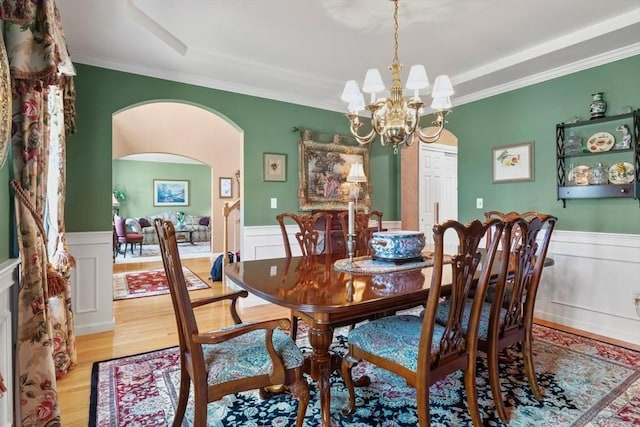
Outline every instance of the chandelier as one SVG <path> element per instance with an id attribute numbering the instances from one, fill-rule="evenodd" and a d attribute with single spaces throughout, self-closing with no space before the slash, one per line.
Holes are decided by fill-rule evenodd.
<path id="1" fill-rule="evenodd" d="M 368 69 L 362 88 L 363 92 L 370 94 L 370 103 L 365 106 L 364 97 L 355 80 L 351 80 L 346 83 L 341 97 L 343 101 L 349 103 L 347 116 L 350 122 L 350 131 L 359 144 L 369 144 L 380 134 L 382 145 L 393 144 L 395 154 L 403 143 L 408 147 L 418 140 L 427 143 L 436 142 L 443 130 L 446 122 L 445 118 L 451 107 L 450 96 L 454 93 L 450 79 L 445 75 L 437 76 L 431 95 L 433 99 L 431 107 L 435 112 L 434 129 L 432 134 L 425 134 L 419 125 L 424 105 L 420 97 L 419 91 L 428 87 L 429 83 L 424 65 L 413 65 L 410 70 L 405 89 L 413 92 L 413 96 L 404 98 L 400 77 L 402 66 L 398 58 L 398 0 L 392 0 L 394 4 L 394 58 L 389 68 L 392 74 L 392 80 L 388 98 L 376 98 L 376 93 L 383 91 L 385 87 L 378 69 Z M 367 135 L 359 135 L 359 129 L 363 124 L 359 119 L 359 112 L 365 109 L 370 112 L 372 129 Z"/>

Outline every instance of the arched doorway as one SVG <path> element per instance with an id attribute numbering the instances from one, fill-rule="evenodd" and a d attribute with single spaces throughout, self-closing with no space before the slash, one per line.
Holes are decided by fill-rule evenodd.
<path id="1" fill-rule="evenodd" d="M 243 169 L 243 133 L 240 128 L 223 115 L 206 107 L 177 100 L 156 100 L 129 106 L 114 113 L 112 120 L 112 159 L 134 154 L 149 153 L 161 153 L 174 154 L 198 160 L 212 168 L 211 185 L 212 252 L 219 253 L 223 251 L 223 205 L 230 199 L 221 198 L 218 189 L 219 177 L 233 177 L 232 200 L 237 199 L 241 192 L 235 179 L 237 171 Z M 242 223 L 242 213 L 240 217 Z"/>

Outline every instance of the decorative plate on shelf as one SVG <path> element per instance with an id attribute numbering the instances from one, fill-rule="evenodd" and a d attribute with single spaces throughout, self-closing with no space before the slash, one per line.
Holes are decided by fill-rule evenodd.
<path id="1" fill-rule="evenodd" d="M 610 166 L 608 174 L 609 178 L 609 182 L 613 184 L 627 184 L 632 183 L 635 177 L 635 173 L 633 165 L 627 162 L 620 162 Z"/>
<path id="2" fill-rule="evenodd" d="M 605 132 L 598 132 L 590 137 L 587 143 L 587 147 L 590 152 L 600 152 L 607 151 L 611 150 L 615 143 L 615 137 L 611 133 Z"/>
<path id="3" fill-rule="evenodd" d="M 584 165 L 580 165 L 573 168 L 570 172 L 570 181 L 572 181 L 574 185 L 589 185 L 588 178 L 588 173 L 591 167 Z"/>

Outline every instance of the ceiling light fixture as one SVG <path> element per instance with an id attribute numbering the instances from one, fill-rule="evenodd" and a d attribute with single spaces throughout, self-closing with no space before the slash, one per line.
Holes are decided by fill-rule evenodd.
<path id="1" fill-rule="evenodd" d="M 446 123 L 445 118 L 451 107 L 450 97 L 454 93 L 450 79 L 445 75 L 437 76 L 431 95 L 433 99 L 431 106 L 435 111 L 435 119 L 433 123 L 436 131 L 432 134 L 425 134 L 420 128 L 419 124 L 424 105 L 418 92 L 428 87 L 429 83 L 424 65 L 413 65 L 410 70 L 405 89 L 414 91 L 412 97 L 404 97 L 400 77 L 401 65 L 398 58 L 398 0 L 392 0 L 394 4 L 394 58 L 389 68 L 392 74 L 392 82 L 388 98 L 376 98 L 376 93 L 386 89 L 378 69 L 368 69 L 362 88 L 362 92 L 371 94 L 370 103 L 365 106 L 364 97 L 355 79 L 346 82 L 341 99 L 348 103 L 348 114 L 351 133 L 360 144 L 366 144 L 371 142 L 380 134 L 382 145 L 393 144 L 395 154 L 403 143 L 409 147 L 417 140 L 427 143 L 435 142 L 439 137 Z M 371 114 L 372 131 L 365 135 L 361 135 L 357 132 L 363 124 L 359 119 L 359 112 L 366 108 Z"/>

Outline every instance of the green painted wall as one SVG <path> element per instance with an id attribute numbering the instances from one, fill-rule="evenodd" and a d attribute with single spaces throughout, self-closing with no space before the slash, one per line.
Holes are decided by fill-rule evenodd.
<path id="1" fill-rule="evenodd" d="M 536 210 L 551 213 L 559 217 L 557 229 L 640 234 L 640 208 L 637 199 L 568 199 L 564 209 L 556 194 L 555 125 L 576 116 L 584 120 L 588 119 L 592 93 L 602 91 L 608 106 L 607 115 L 618 114 L 623 106 L 640 107 L 640 55 L 629 58 L 457 107 L 448 117 L 450 128 L 459 139 L 459 218 L 464 221 L 480 217 L 485 210 L 518 211 Z M 492 147 L 517 143 L 527 141 L 535 141 L 535 178 L 534 182 L 492 184 Z M 585 142 L 592 132 L 599 130 L 590 128 L 580 130 Z M 484 198 L 484 209 L 478 210 L 475 206 L 477 197 Z M 585 157 L 581 160 L 589 166 L 597 160 Z M 616 138 L 621 135 L 614 131 Z"/>
<path id="2" fill-rule="evenodd" d="M 485 210 L 538 210 L 553 213 L 559 217 L 558 229 L 629 233 L 640 233 L 640 209 L 637 201 L 621 199 L 568 200 L 565 210 L 556 198 L 555 125 L 574 116 L 588 117 L 592 92 L 604 91 L 609 114 L 615 114 L 623 106 L 640 107 L 640 55 L 457 107 L 448 118 L 450 129 L 459 137 L 459 209 L 461 221 L 480 217 Z M 279 198 L 279 211 L 297 211 L 297 158 L 298 134 L 290 129 L 295 126 L 330 133 L 348 133 L 346 120 L 342 114 L 306 107 L 77 64 L 78 132 L 68 139 L 68 190 L 67 224 L 69 231 L 97 231 L 110 229 L 111 153 L 111 114 L 135 103 L 159 99 L 185 100 L 211 108 L 226 116 L 244 131 L 245 224 L 249 226 L 275 224 L 275 211 L 269 209 L 269 198 Z M 389 149 L 376 142 L 372 145 L 371 168 L 374 208 L 382 210 L 388 220 L 399 220 L 399 162 Z M 492 184 L 491 148 L 525 141 L 535 141 L 535 181 L 528 183 Z M 262 182 L 262 155 L 265 151 L 288 154 L 287 183 Z M 474 207 L 477 196 L 484 198 L 484 207 L 481 211 Z"/>
<path id="3" fill-rule="evenodd" d="M 77 95 L 77 133 L 68 137 L 68 165 L 66 222 L 69 233 L 111 230 L 111 201 L 112 165 L 111 136 L 112 114 L 133 104 L 154 100 L 181 100 L 205 106 L 221 113 L 244 131 L 244 178 L 245 226 L 276 224 L 275 215 L 282 211 L 297 211 L 298 169 L 298 132 L 292 132 L 292 127 L 306 128 L 329 134 L 348 134 L 348 123 L 343 114 L 163 80 L 89 66 L 76 64 L 78 74 L 75 79 Z M 373 208 L 383 211 L 387 220 L 399 219 L 399 198 L 397 193 L 399 168 L 398 159 L 389 148 L 374 143 L 371 152 L 371 164 L 373 192 Z M 288 154 L 287 182 L 262 182 L 262 156 L 264 152 Z M 277 210 L 269 209 L 271 197 L 277 197 L 280 203 Z M 341 88 L 337 87 L 335 96 L 339 97 Z"/>
<path id="4" fill-rule="evenodd" d="M 211 212 L 211 170 L 210 166 L 176 163 L 155 162 L 123 160 L 112 160 L 113 184 L 112 188 L 124 191 L 127 199 L 121 205 L 119 211 L 122 217 L 139 217 L 167 211 L 182 211 L 189 215 L 209 216 Z M 189 206 L 181 207 L 154 206 L 153 197 L 154 179 L 189 180 Z"/>
<path id="5" fill-rule="evenodd" d="M 10 175 L 9 171 L 11 162 L 11 158 L 7 158 L 6 162 L 0 169 L 0 263 L 10 258 L 11 228 L 11 223 L 10 216 L 13 210 L 11 207 L 13 201 L 10 197 L 10 193 L 9 189 L 10 185 Z"/>

